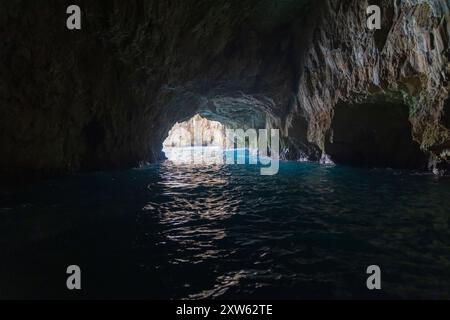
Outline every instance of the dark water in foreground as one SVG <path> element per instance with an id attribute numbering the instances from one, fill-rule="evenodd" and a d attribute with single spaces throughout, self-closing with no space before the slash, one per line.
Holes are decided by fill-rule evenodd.
<path id="1" fill-rule="evenodd" d="M 2 192 L 0 200 L 0 298 L 263 298 L 450 298 L 450 180 L 407 172 L 361 169 L 303 163 L 286 162 L 281 164 L 280 174 L 270 177 L 260 176 L 258 166 L 225 166 L 203 167 L 175 166 L 169 163 L 119 173 L 99 173 L 46 182 L 12 193 Z M 83 291 L 77 293 L 66 291 L 66 267 L 74 263 L 81 267 Z M 382 292 L 369 292 L 366 287 L 366 267 L 374 263 L 382 268 Z"/>

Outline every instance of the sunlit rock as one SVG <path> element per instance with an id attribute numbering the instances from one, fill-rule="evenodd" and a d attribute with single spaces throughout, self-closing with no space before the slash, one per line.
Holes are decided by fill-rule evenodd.
<path id="1" fill-rule="evenodd" d="M 187 121 L 180 123 L 176 123 L 170 131 L 167 138 L 164 142 L 163 145 L 165 149 L 170 148 L 176 148 L 196 146 L 215 147 L 219 147 L 223 148 L 225 143 L 225 126 L 219 122 L 210 120 L 203 118 L 199 115 L 195 115 L 194 117 Z"/>

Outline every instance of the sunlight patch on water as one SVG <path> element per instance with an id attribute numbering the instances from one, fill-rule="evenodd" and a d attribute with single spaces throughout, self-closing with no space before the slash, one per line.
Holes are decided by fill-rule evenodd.
<path id="1" fill-rule="evenodd" d="M 173 148 L 170 147 L 163 149 L 163 151 L 168 159 L 168 160 L 175 164 L 179 165 L 200 164 L 220 164 L 224 163 L 224 152 L 222 148 L 218 147 L 175 147 Z"/>
<path id="2" fill-rule="evenodd" d="M 227 149 L 225 150 L 219 147 L 209 146 L 211 147 L 177 147 L 173 148 L 169 147 L 162 149 L 168 160 L 175 165 L 213 165 L 236 164 L 259 164 L 261 160 L 267 161 L 268 157 L 264 157 L 258 156 L 258 151 L 249 149 Z"/>

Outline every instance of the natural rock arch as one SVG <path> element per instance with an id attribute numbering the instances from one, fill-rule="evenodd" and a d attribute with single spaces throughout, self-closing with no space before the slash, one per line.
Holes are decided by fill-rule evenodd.
<path id="1" fill-rule="evenodd" d="M 292 159 L 305 158 L 320 159 L 333 118 L 333 111 L 338 103 L 356 104 L 375 96 L 400 96 L 409 109 L 413 139 L 431 156 L 434 165 L 449 163 L 447 154 L 450 131 L 444 122 L 447 112 L 444 106 L 449 94 L 450 25 L 448 2 L 439 0 L 377 1 L 383 9 L 382 31 L 365 30 L 365 14 L 368 1 L 353 0 L 291 1 L 219 1 L 188 0 L 173 2 L 153 0 L 113 1 L 78 1 L 83 13 L 83 30 L 69 32 L 65 27 L 65 2 L 55 1 L 42 3 L 22 0 L 0 3 L 1 42 L 0 111 L 0 143 L 3 156 L 0 160 L 0 176 L 13 178 L 60 174 L 74 171 L 136 166 L 140 161 L 156 161 L 161 158 L 162 141 L 172 125 L 197 113 L 241 126 L 272 126 L 281 129 L 283 156 Z"/>

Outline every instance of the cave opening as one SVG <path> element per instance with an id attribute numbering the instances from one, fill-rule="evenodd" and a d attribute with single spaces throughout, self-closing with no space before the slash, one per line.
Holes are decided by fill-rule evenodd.
<path id="1" fill-rule="evenodd" d="M 169 132 L 167 137 L 163 143 L 163 151 L 168 160 L 176 164 L 193 163 L 194 161 L 204 163 L 219 163 L 223 156 L 223 152 L 225 148 L 225 133 L 226 127 L 222 122 L 210 120 L 197 114 L 186 121 L 176 123 Z"/>
<path id="2" fill-rule="evenodd" d="M 382 100 L 356 104 L 339 103 L 336 107 L 330 130 L 329 130 L 325 145 L 325 151 L 335 163 L 339 164 L 385 168 L 408 169 L 425 169 L 427 164 L 427 158 L 425 154 L 420 148 L 419 144 L 413 140 L 411 124 L 409 120 L 409 107 L 403 103 L 386 101 Z"/>

